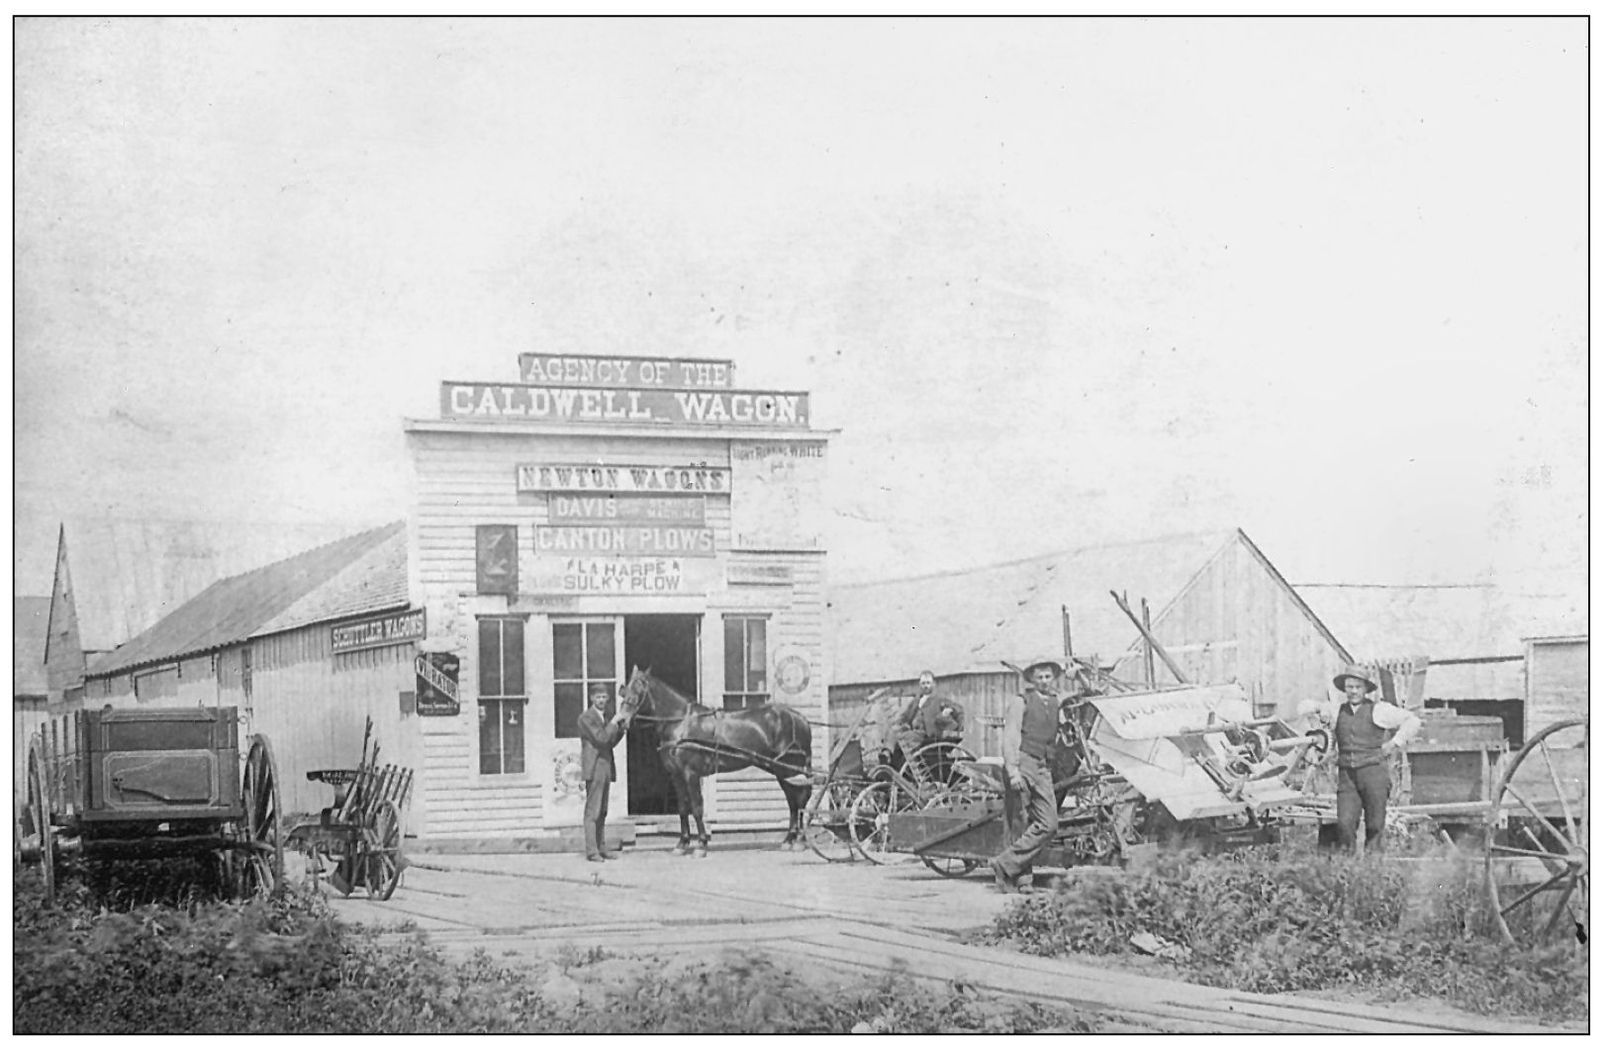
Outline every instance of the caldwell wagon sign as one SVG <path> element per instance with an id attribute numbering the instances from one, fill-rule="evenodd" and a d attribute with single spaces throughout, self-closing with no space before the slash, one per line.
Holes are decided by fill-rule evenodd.
<path id="1" fill-rule="evenodd" d="M 738 426 L 772 428 L 809 428 L 808 393 L 800 392 L 714 390 L 628 389 L 446 382 L 441 385 L 441 416 L 452 419 L 590 424 L 626 424 L 692 427 L 713 426 Z"/>

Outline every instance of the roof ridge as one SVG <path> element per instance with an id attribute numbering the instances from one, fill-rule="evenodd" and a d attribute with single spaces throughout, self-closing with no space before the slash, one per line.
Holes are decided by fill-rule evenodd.
<path id="1" fill-rule="evenodd" d="M 829 589 L 862 588 L 896 583 L 963 575 L 1063 558 L 1087 551 L 1138 546 L 1154 543 L 1176 542 L 1213 536 L 1233 537 L 1241 530 L 1233 527 L 1200 530 L 1127 540 L 1120 540 L 1088 544 L 1021 558 L 989 563 L 976 566 L 900 576 L 879 580 L 869 580 L 847 583 L 828 583 Z"/>

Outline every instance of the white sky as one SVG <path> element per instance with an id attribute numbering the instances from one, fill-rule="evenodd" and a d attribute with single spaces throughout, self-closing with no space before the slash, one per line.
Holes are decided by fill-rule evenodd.
<path id="1" fill-rule="evenodd" d="M 1487 578 L 1572 590 L 1587 583 L 1588 396 L 1587 27 L 1583 20 L 213 21 L 19 21 L 15 30 L 15 592 L 48 594 L 56 522 L 77 513 L 369 524 L 404 516 L 409 490 L 401 418 L 435 416 L 440 379 L 515 380 L 522 350 L 732 357 L 745 386 L 811 391 L 815 423 L 843 430 L 829 450 L 830 562 L 839 581 L 939 570 L 1133 536 L 1241 525 L 1293 582 L 1456 582 Z"/>

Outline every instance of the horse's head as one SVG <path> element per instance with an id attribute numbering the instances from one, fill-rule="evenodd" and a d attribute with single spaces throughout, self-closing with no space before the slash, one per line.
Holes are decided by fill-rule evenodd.
<path id="1" fill-rule="evenodd" d="M 646 706 L 653 702 L 653 693 L 650 674 L 635 665 L 626 685 L 621 690 L 620 707 L 630 722 Z"/>

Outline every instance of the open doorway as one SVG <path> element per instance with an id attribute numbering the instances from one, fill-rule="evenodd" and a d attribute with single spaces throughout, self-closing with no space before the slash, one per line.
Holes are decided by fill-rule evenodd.
<path id="1" fill-rule="evenodd" d="M 625 663 L 629 676 L 633 667 L 642 667 L 678 691 L 695 698 L 699 697 L 699 615 L 626 615 L 624 619 L 624 641 Z M 647 727 L 631 729 L 625 742 L 628 773 L 628 813 L 634 815 L 676 814 L 678 809 L 673 785 L 660 760 L 655 731 Z"/>

